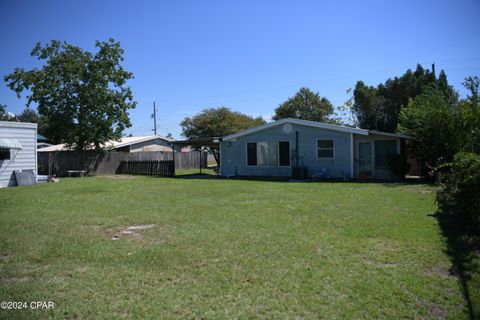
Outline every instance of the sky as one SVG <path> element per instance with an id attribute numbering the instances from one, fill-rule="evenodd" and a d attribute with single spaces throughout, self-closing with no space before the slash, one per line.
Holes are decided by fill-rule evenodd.
<path id="1" fill-rule="evenodd" d="M 154 100 L 157 106 L 158 134 L 172 133 L 175 138 L 181 138 L 180 122 L 187 116 L 192 116 L 206 108 L 225 106 L 249 115 L 270 120 L 275 108 L 305 86 L 327 98 L 337 107 L 350 98 L 346 91 L 360 79 L 369 85 L 376 85 L 391 77 L 402 75 L 408 69 L 415 69 L 417 62 L 430 69 L 434 62 L 437 72 L 444 68 L 450 82 L 464 97 L 467 93 L 461 84 L 466 76 L 480 75 L 480 0 L 434 1 L 411 0 L 401 1 L 247 1 L 102 1 L 98 0 L 61 1 L 0 0 L 0 104 L 6 104 L 8 111 L 19 114 L 25 107 L 25 94 L 19 99 L 5 84 L 3 77 L 17 67 L 30 69 L 41 65 L 29 55 L 36 42 L 46 43 L 52 40 L 61 40 L 94 52 L 95 40 L 117 39 L 125 51 L 123 66 L 136 77 L 128 82 L 138 106 L 130 114 L 133 126 L 124 133 L 136 135 L 152 135 L 153 121 L 151 117 Z"/>

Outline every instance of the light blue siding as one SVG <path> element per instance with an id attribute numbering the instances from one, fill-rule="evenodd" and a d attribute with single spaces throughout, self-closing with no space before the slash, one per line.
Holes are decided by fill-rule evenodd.
<path id="1" fill-rule="evenodd" d="M 299 165 L 307 167 L 309 177 L 310 175 L 325 172 L 331 177 L 339 178 L 343 177 L 350 178 L 352 165 L 351 164 L 352 155 L 351 134 L 346 132 L 341 132 L 327 129 L 310 127 L 296 124 L 292 124 L 293 130 L 287 134 L 283 131 L 282 126 L 271 127 L 251 134 L 239 137 L 237 139 L 221 142 L 220 175 L 225 176 L 266 176 L 277 177 L 282 176 L 286 177 L 291 176 L 293 168 L 276 166 L 271 167 L 255 166 L 247 166 L 246 144 L 249 142 L 272 142 L 289 141 L 291 152 L 291 165 L 295 164 L 295 132 L 298 131 L 299 137 Z M 317 140 L 330 139 L 334 140 L 334 159 L 317 159 Z"/>

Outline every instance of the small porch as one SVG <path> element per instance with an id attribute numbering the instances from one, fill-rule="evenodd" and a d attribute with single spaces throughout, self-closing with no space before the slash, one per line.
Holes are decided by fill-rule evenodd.
<path id="1" fill-rule="evenodd" d="M 407 146 L 408 141 L 413 141 L 412 137 L 399 134 L 381 132 L 372 130 L 368 136 L 362 136 L 354 135 L 353 144 L 354 177 L 361 180 L 371 179 L 380 180 L 388 180 L 393 178 L 387 159 L 389 154 L 398 154 L 405 155 L 412 169 L 418 167 L 414 165 L 415 159 L 410 157 Z"/>

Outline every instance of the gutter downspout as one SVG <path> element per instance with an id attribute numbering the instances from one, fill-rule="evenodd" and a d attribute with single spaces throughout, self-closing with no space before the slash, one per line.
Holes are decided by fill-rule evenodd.
<path id="1" fill-rule="evenodd" d="M 355 168 L 354 157 L 354 137 L 353 133 L 350 134 L 351 146 L 351 151 L 350 149 L 351 155 L 351 176 L 350 174 L 351 179 L 354 179 L 354 172 Z"/>
<path id="2" fill-rule="evenodd" d="M 296 151 L 296 167 L 299 167 L 299 149 L 298 151 L 299 143 L 299 135 L 298 131 L 295 131 L 295 139 L 296 147 L 295 145 Z"/>

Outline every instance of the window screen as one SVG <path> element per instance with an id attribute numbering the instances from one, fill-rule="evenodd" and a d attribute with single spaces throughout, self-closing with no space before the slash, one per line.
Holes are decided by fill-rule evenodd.
<path id="1" fill-rule="evenodd" d="M 257 165 L 260 166 L 267 166 L 268 162 L 268 146 L 267 142 L 258 142 L 257 145 Z"/>
<path id="2" fill-rule="evenodd" d="M 0 148 L 0 160 L 9 160 L 10 158 L 10 149 L 8 149 Z"/>
<path id="3" fill-rule="evenodd" d="M 282 166 L 290 166 L 290 143 L 287 141 L 283 141 L 285 142 L 279 142 L 279 165 Z"/>
<path id="4" fill-rule="evenodd" d="M 260 166 L 278 166 L 278 143 L 276 142 L 258 142 L 257 145 L 257 165 Z"/>
<path id="5" fill-rule="evenodd" d="M 382 141 L 375 141 L 375 169 L 388 169 L 388 164 L 387 159 L 388 155 L 397 153 L 397 145 L 396 140 L 386 140 Z"/>
<path id="6" fill-rule="evenodd" d="M 334 158 L 334 141 L 332 140 L 317 140 L 317 157 L 320 158 Z"/>
<path id="7" fill-rule="evenodd" d="M 278 153 L 279 155 L 278 146 L 278 142 L 268 142 L 268 166 L 278 166 L 279 162 Z"/>
<path id="8" fill-rule="evenodd" d="M 255 143 L 247 143 L 247 164 L 250 166 L 279 166 L 279 142 L 257 142 Z"/>
<path id="9" fill-rule="evenodd" d="M 257 164 L 257 144 L 255 143 L 247 143 L 247 165 L 252 166 L 256 166 Z"/>

